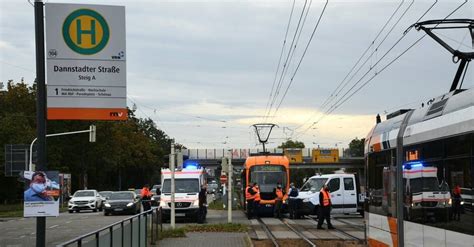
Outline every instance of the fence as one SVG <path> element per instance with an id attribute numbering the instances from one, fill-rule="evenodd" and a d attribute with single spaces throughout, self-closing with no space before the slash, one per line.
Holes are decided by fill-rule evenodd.
<path id="1" fill-rule="evenodd" d="M 104 227 L 95 231 L 88 233 L 58 245 L 58 247 L 68 246 L 79 247 L 103 247 L 107 246 L 114 247 L 145 247 L 150 244 L 154 245 L 159 239 L 159 235 L 162 230 L 162 212 L 160 206 L 141 213 Z"/>

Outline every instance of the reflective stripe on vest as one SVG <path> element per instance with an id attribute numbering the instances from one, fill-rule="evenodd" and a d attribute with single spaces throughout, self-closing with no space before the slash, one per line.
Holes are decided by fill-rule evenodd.
<path id="1" fill-rule="evenodd" d="M 283 194 L 282 189 L 278 189 L 278 187 L 276 190 L 277 200 L 283 200 Z"/>
<path id="2" fill-rule="evenodd" d="M 253 188 L 256 193 L 254 196 L 255 196 L 255 200 L 254 198 L 255 201 L 260 201 L 261 200 L 260 196 L 260 192 L 259 188 L 253 187 L 255 188 Z"/>
<path id="3" fill-rule="evenodd" d="M 328 192 L 324 190 L 319 191 L 323 194 L 323 206 L 329 206 L 330 204 L 330 196 Z"/>

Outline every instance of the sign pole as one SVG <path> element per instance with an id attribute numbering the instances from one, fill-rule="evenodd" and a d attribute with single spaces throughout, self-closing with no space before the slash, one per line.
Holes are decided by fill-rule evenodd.
<path id="1" fill-rule="evenodd" d="M 38 141 L 37 148 L 37 170 L 43 171 L 47 170 L 46 157 L 46 97 L 45 74 L 45 59 L 44 52 L 45 54 L 44 29 L 44 13 L 42 0 L 35 0 L 34 6 L 35 18 L 35 22 L 36 66 L 37 99 L 37 137 Z M 36 247 L 44 247 L 46 242 L 45 234 L 46 235 L 46 217 L 37 217 L 36 232 Z"/>
<path id="2" fill-rule="evenodd" d="M 175 145 L 173 141 L 171 144 L 171 157 L 170 161 L 171 179 L 171 205 L 170 220 L 170 224 L 172 229 L 175 229 Z"/>
<path id="3" fill-rule="evenodd" d="M 229 158 L 228 169 L 228 196 L 227 194 L 228 200 L 228 223 L 232 223 L 232 184 L 233 167 L 232 166 L 232 154 Z"/>

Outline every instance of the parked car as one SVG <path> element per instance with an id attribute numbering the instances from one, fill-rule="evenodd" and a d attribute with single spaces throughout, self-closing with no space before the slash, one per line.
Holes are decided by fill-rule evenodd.
<path id="1" fill-rule="evenodd" d="M 110 214 L 135 214 L 139 213 L 141 208 L 140 201 L 139 197 L 133 192 L 129 191 L 120 191 L 118 192 L 113 192 L 110 196 L 108 200 L 104 204 L 104 215 L 107 216 Z"/>
<path id="2" fill-rule="evenodd" d="M 75 212 L 79 212 L 82 210 L 91 210 L 95 212 L 98 210 L 102 211 L 102 198 L 100 194 L 95 190 L 79 190 L 74 193 L 74 194 L 68 203 L 68 212 L 71 213 Z"/>
<path id="3" fill-rule="evenodd" d="M 208 187 L 207 190 L 209 194 L 213 194 L 217 193 L 217 192 L 219 188 L 219 183 L 218 185 L 217 181 L 213 180 L 208 183 Z"/>

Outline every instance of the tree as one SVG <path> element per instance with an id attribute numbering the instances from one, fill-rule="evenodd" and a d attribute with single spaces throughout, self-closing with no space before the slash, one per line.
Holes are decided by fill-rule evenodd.
<path id="1" fill-rule="evenodd" d="M 365 138 L 359 139 L 356 136 L 356 138 L 352 140 L 349 144 L 349 148 L 350 156 L 353 157 L 363 157 L 364 155 L 364 148 Z"/>
<path id="2" fill-rule="evenodd" d="M 294 141 L 290 139 L 285 142 L 284 142 L 279 146 L 277 147 L 280 148 L 305 148 L 305 144 L 302 142 L 296 141 L 296 140 Z"/>

